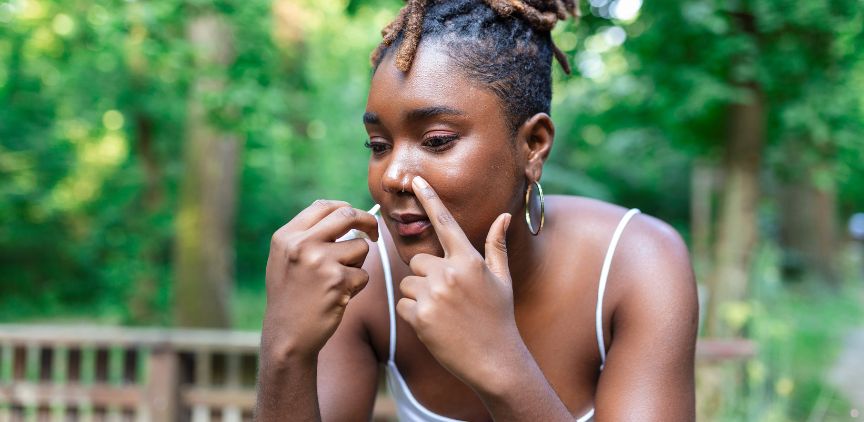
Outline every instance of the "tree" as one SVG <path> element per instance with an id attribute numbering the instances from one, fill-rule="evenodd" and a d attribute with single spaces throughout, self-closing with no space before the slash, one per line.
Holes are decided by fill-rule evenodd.
<path id="1" fill-rule="evenodd" d="M 182 180 L 177 219 L 177 248 L 174 308 L 176 323 L 186 326 L 230 327 L 230 303 L 234 278 L 233 232 L 238 179 L 237 174 L 239 151 L 242 147 L 236 135 L 216 125 L 211 111 L 207 105 L 208 95 L 216 94 L 225 88 L 224 72 L 234 59 L 233 37 L 231 30 L 222 17 L 212 12 L 202 12 L 190 20 L 188 27 L 188 38 L 196 56 L 195 64 L 197 71 L 193 79 L 188 105 L 184 158 L 185 170 Z"/>

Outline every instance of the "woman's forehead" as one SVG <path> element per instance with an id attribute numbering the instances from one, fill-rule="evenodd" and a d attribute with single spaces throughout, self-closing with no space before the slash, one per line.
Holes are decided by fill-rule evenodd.
<path id="1" fill-rule="evenodd" d="M 393 54 L 388 54 L 380 64 L 372 78 L 366 111 L 379 115 L 398 110 L 411 110 L 435 107 L 444 107 L 473 116 L 492 113 L 488 117 L 503 117 L 496 97 L 491 91 L 466 78 L 462 70 L 455 66 L 447 53 L 434 43 L 421 43 L 416 53 L 411 67 L 407 73 L 400 72 L 394 65 Z"/>

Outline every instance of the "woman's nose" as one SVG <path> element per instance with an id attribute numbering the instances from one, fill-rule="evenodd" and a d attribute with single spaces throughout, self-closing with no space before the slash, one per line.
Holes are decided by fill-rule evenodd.
<path id="1" fill-rule="evenodd" d="M 382 187 L 385 192 L 392 193 L 401 193 L 411 191 L 411 181 L 413 177 L 413 167 L 406 157 L 402 157 L 394 151 L 389 162 L 382 178 Z"/>

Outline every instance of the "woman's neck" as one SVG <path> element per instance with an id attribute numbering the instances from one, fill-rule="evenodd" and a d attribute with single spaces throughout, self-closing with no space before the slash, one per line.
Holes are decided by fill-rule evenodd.
<path id="1" fill-rule="evenodd" d="M 524 210 L 520 213 L 514 213 L 508 231 L 507 241 L 508 255 L 508 260 L 515 300 L 530 290 L 536 283 L 541 281 L 541 276 L 544 270 L 546 260 L 543 259 L 544 243 L 545 239 L 544 234 L 548 237 L 549 233 L 541 233 L 536 236 L 531 234 L 525 220 Z"/>

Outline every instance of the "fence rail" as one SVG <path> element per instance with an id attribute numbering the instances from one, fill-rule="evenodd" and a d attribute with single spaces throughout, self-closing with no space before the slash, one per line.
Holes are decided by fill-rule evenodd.
<path id="1" fill-rule="evenodd" d="M 89 326 L 0 325 L 0 422 L 23 421 L 180 421 L 203 422 L 215 421 L 234 422 L 251 420 L 255 401 L 255 382 L 259 333 L 221 330 L 159 329 Z M 752 342 L 740 339 L 724 340 L 708 340 L 699 341 L 696 358 L 701 362 L 725 361 L 751 358 L 756 353 Z M 387 394 L 379 394 L 375 409 L 375 420 L 393 420 L 395 415 L 395 405 Z"/>

